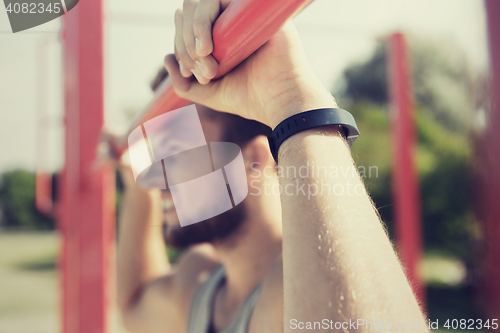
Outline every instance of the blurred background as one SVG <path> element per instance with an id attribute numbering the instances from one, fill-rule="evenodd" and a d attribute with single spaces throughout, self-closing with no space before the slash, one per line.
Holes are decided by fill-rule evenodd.
<path id="1" fill-rule="evenodd" d="M 475 153 L 477 139 L 487 125 L 488 89 L 488 45 L 484 2 L 477 0 L 388 0 L 364 1 L 316 0 L 294 19 L 310 62 L 324 85 L 333 92 L 340 106 L 353 112 L 362 134 L 354 146 L 353 154 L 357 164 L 371 170 L 365 182 L 392 237 L 394 233 L 393 200 L 391 180 L 392 152 L 387 71 L 387 40 L 392 32 L 405 32 L 410 52 L 416 111 L 417 152 L 415 156 L 421 191 L 421 220 L 423 228 L 423 256 L 418 272 L 425 283 L 428 315 L 433 320 L 484 318 L 486 314 L 484 300 L 479 293 L 482 276 L 480 260 L 484 246 L 484 231 L 477 209 L 475 180 L 477 176 Z M 61 39 L 61 18 L 24 32 L 12 34 L 6 12 L 2 9 L 0 15 L 0 333 L 59 331 L 60 287 L 57 270 L 60 239 L 53 214 L 43 214 L 35 209 L 35 169 L 54 175 L 54 189 L 64 158 L 64 114 L 63 59 Z M 173 13 L 182 1 L 150 0 L 146 2 L 127 0 L 110 0 L 105 2 L 105 119 L 108 130 L 120 133 L 128 128 L 132 117 L 147 104 L 153 95 L 149 87 L 166 54 L 173 51 Z M 123 332 L 118 319 L 114 318 L 112 332 Z M 117 206 L 120 199 L 120 183 L 118 178 Z"/>

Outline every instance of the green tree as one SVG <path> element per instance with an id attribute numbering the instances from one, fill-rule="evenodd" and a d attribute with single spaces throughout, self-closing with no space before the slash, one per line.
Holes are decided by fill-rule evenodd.
<path id="1" fill-rule="evenodd" d="M 470 126 L 470 119 L 475 103 L 471 76 L 466 62 L 460 52 L 453 48 L 448 49 L 431 43 L 412 39 L 410 43 L 413 72 L 413 84 L 416 97 L 418 145 L 416 153 L 417 168 L 420 179 L 422 216 L 426 249 L 434 249 L 452 254 L 470 261 L 474 253 L 468 250 L 466 245 L 474 242 L 478 234 L 478 229 L 473 212 L 472 157 L 469 134 Z M 343 89 L 335 94 L 340 97 L 340 105 L 348 104 L 349 109 L 354 113 L 362 135 L 353 147 L 353 155 L 358 165 L 363 167 L 376 166 L 378 170 L 378 177 L 364 179 L 383 219 L 392 234 L 393 224 L 393 203 L 391 182 L 392 152 L 387 88 L 386 65 L 387 61 L 386 48 L 383 44 L 379 44 L 372 55 L 366 62 L 354 64 L 344 72 Z"/>
<path id="2" fill-rule="evenodd" d="M 0 179 L 0 208 L 3 213 L 2 224 L 7 227 L 13 227 L 21 229 L 36 229 L 41 230 L 54 228 L 54 219 L 50 217 L 42 215 L 36 210 L 35 203 L 35 174 L 24 170 L 14 170 L 3 174 Z"/>
<path id="3" fill-rule="evenodd" d="M 433 118 L 446 128 L 455 131 L 469 131 L 476 102 L 476 81 L 471 73 L 467 60 L 461 51 L 450 42 L 439 44 L 414 38 L 409 38 L 409 45 L 415 98 L 418 105 L 428 110 Z M 366 100 L 381 105 L 388 104 L 387 73 L 387 66 L 388 58 L 386 44 L 380 41 L 371 57 L 365 62 L 354 64 L 344 71 L 342 87 L 338 89 L 336 95 L 340 96 L 348 102 Z"/>

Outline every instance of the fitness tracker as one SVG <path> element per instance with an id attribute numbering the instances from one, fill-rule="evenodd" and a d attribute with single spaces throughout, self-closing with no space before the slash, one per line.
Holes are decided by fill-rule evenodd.
<path id="1" fill-rule="evenodd" d="M 351 146 L 360 134 L 354 118 L 351 113 L 345 110 L 336 108 L 325 108 L 307 111 L 297 114 L 286 119 L 276 126 L 271 135 L 268 139 L 272 155 L 277 164 L 278 162 L 278 150 L 282 143 L 291 136 L 302 131 L 316 127 L 332 125 L 341 125 L 342 130 L 341 133 L 346 141 Z"/>

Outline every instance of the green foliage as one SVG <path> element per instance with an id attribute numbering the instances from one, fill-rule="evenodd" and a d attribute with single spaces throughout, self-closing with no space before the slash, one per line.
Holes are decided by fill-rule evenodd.
<path id="1" fill-rule="evenodd" d="M 472 253 L 463 245 L 474 241 L 476 227 L 471 203 L 472 175 L 470 162 L 471 151 L 466 135 L 453 132 L 438 123 L 426 109 L 420 109 L 417 118 L 418 145 L 415 155 L 420 180 L 422 215 L 426 248 L 437 248 L 465 259 L 470 259 Z M 386 107 L 364 101 L 353 105 L 351 109 L 356 118 L 361 135 L 353 148 L 353 155 L 358 167 L 367 169 L 374 166 L 378 168 L 378 175 L 373 171 L 371 176 L 364 179 L 367 187 L 391 235 L 393 230 L 393 203 L 391 183 L 391 173 L 392 163 L 390 123 Z"/>
<path id="2" fill-rule="evenodd" d="M 428 247 L 445 249 L 454 254 L 465 259 L 471 259 L 472 252 L 468 246 L 475 238 L 476 223 L 474 218 L 472 202 L 473 186 L 471 158 L 471 148 L 467 139 L 466 135 L 452 132 L 442 127 L 429 116 L 428 112 L 420 111 L 418 119 L 419 146 L 417 160 L 421 183 L 422 200 L 425 237 L 425 242 Z"/>
<path id="3" fill-rule="evenodd" d="M 165 247 L 168 259 L 171 264 L 172 264 L 176 263 L 180 256 L 184 251 L 184 250 L 172 248 L 172 247 L 166 245 Z"/>
<path id="4" fill-rule="evenodd" d="M 378 174 L 372 172 L 371 176 L 368 174 L 365 182 L 373 197 L 377 198 L 381 205 L 387 205 L 391 202 L 390 195 L 390 188 L 388 188 L 388 184 L 391 165 L 391 145 L 389 127 L 386 109 L 373 103 L 361 102 L 351 106 L 350 111 L 355 115 L 357 124 L 361 133 L 352 150 L 353 157 L 357 164 L 358 168 L 364 167 L 367 170 L 373 166 L 377 168 Z"/>
<path id="5" fill-rule="evenodd" d="M 22 170 L 16 170 L 4 173 L 1 177 L 0 184 L 0 208 L 3 213 L 2 220 L 2 224 L 7 227 L 13 227 L 21 229 L 37 229 L 41 230 L 54 228 L 54 222 L 53 218 L 42 215 L 36 210 L 35 203 L 35 175 L 30 172 Z"/>
<path id="6" fill-rule="evenodd" d="M 475 84 L 464 56 L 452 43 L 434 43 L 413 38 L 409 38 L 409 43 L 414 94 L 418 105 L 428 110 L 433 118 L 445 127 L 453 131 L 467 131 L 470 127 L 475 101 L 474 88 Z M 346 69 L 343 76 L 344 82 L 343 88 L 334 95 L 341 96 L 349 102 L 365 100 L 375 104 L 384 105 L 388 103 L 389 95 L 387 85 L 387 70 L 388 55 L 385 43 L 379 43 L 370 59 L 366 62 L 355 64 Z"/>
<path id="7" fill-rule="evenodd" d="M 415 99 L 418 106 L 416 123 L 418 136 L 418 145 L 415 152 L 418 174 L 420 178 L 422 217 L 426 250 L 435 249 L 470 262 L 474 253 L 468 249 L 478 236 L 478 227 L 474 217 L 472 203 L 473 191 L 472 180 L 471 149 L 469 139 L 470 119 L 475 103 L 473 83 L 467 64 L 461 52 L 448 43 L 437 44 L 412 38 L 410 44 Z M 390 121 L 387 108 L 388 101 L 387 82 L 387 54 L 385 45 L 381 42 L 376 48 L 371 58 L 363 63 L 354 64 L 345 71 L 343 90 L 336 93 L 342 104 L 349 108 L 355 115 L 361 134 L 353 148 L 353 155 L 358 166 L 378 166 L 378 177 L 365 178 L 365 183 L 391 235 L 393 227 L 393 204 L 391 182 L 391 141 Z"/>
<path id="8" fill-rule="evenodd" d="M 386 64 L 386 52 L 384 44 L 379 43 L 376 48 L 370 59 L 365 62 L 352 65 L 344 71 L 343 76 L 345 84 L 342 90 L 334 96 L 340 96 L 357 102 L 365 100 L 378 104 L 387 104 L 388 98 L 386 72 L 387 71 Z"/>

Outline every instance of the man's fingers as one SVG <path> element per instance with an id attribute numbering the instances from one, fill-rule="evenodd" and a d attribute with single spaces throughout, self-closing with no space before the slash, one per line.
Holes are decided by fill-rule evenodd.
<path id="1" fill-rule="evenodd" d="M 183 10 L 184 9 L 180 8 L 176 10 L 174 18 L 175 18 L 175 49 L 176 55 L 175 57 L 179 63 L 181 75 L 185 77 L 189 77 L 193 74 L 190 69 L 194 67 L 195 64 L 187 52 L 184 42 L 183 29 Z"/>
<path id="2" fill-rule="evenodd" d="M 182 91 L 181 92 L 189 90 L 190 84 L 190 78 L 185 78 L 181 72 L 180 66 L 173 54 L 170 54 L 165 57 L 164 62 L 165 67 L 167 70 L 172 80 L 173 85 L 176 90 Z M 182 97 L 180 93 L 177 94 Z"/>
<path id="3" fill-rule="evenodd" d="M 211 54 L 213 51 L 212 30 L 213 24 L 221 12 L 221 8 L 219 0 L 202 0 L 197 7 L 193 19 L 193 29 L 195 38 L 196 52 L 199 57 L 205 57 Z"/>
<path id="4" fill-rule="evenodd" d="M 218 87 L 220 83 L 220 80 L 211 82 L 205 85 L 193 80 L 183 77 L 180 73 L 178 65 L 174 55 L 170 54 L 165 57 L 165 66 L 171 78 L 176 93 L 179 97 L 192 101 L 190 102 L 198 103 L 217 110 L 224 111 L 218 97 Z"/>
<path id="5" fill-rule="evenodd" d="M 196 61 L 198 57 L 196 53 L 195 40 L 193 29 L 193 18 L 198 4 L 198 0 L 184 0 L 183 9 L 183 26 L 182 28 L 185 47 L 187 52 L 193 61 Z"/>
<path id="6" fill-rule="evenodd" d="M 218 68 L 218 64 L 214 57 L 210 54 L 209 56 L 202 58 L 196 60 L 195 62 L 197 66 L 198 71 L 209 81 L 216 75 Z M 207 82 L 199 82 L 203 84 L 209 83 Z"/>
<path id="7" fill-rule="evenodd" d="M 178 9 L 175 13 L 175 26 L 176 30 L 175 39 L 175 58 L 178 64 L 177 69 L 183 78 L 188 78 L 194 75 L 199 83 L 206 86 L 216 74 L 218 69 L 218 64 L 215 58 L 211 54 L 213 50 L 212 31 L 213 24 L 222 11 L 228 4 L 230 0 L 184 0 L 183 8 Z M 177 88 L 182 89 L 186 88 L 187 83 L 178 78 Z M 166 66 L 172 66 L 174 65 L 166 62 Z"/>
<path id="8" fill-rule="evenodd" d="M 209 56 L 200 57 L 197 53 L 196 46 L 197 39 L 195 38 L 194 29 L 194 20 L 195 12 L 198 11 L 199 5 L 198 0 L 185 0 L 183 7 L 183 33 L 185 49 L 195 64 L 195 66 L 188 68 L 195 76 L 201 84 L 206 84 L 217 74 L 218 64 L 213 57 Z"/>

